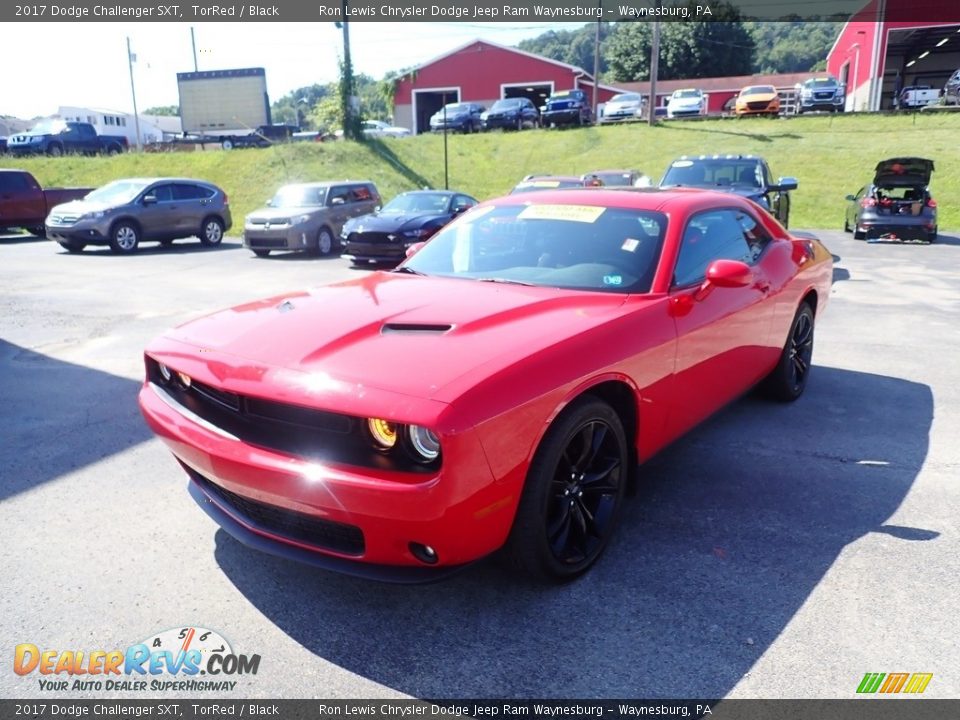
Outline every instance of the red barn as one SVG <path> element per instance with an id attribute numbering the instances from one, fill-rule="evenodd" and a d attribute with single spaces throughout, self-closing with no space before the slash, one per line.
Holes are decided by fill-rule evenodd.
<path id="1" fill-rule="evenodd" d="M 592 75 L 581 68 L 516 49 L 481 40 L 474 40 L 421 65 L 397 80 L 393 120 L 396 125 L 412 128 L 415 133 L 429 131 L 429 118 L 447 102 L 476 102 L 488 107 L 498 99 L 526 96 L 539 108 L 552 92 L 581 88 L 590 94 L 594 85 Z M 615 88 L 600 84 L 598 101 L 602 104 L 620 91 Z"/>
<path id="2" fill-rule="evenodd" d="M 960 3 L 955 0 L 869 0 L 865 6 L 845 25 L 828 56 L 826 70 L 847 86 L 847 111 L 886 110 L 895 108 L 894 100 L 903 87 L 922 85 L 940 89 L 953 72 L 960 67 Z"/>

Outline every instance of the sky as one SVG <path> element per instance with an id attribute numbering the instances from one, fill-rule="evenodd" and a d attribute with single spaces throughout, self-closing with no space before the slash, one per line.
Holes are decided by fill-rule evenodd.
<path id="1" fill-rule="evenodd" d="M 0 75 L 0 114 L 26 119 L 53 114 L 60 105 L 90 107 L 133 112 L 126 49 L 127 36 L 135 53 L 134 76 L 138 109 L 178 104 L 176 73 L 194 70 L 189 25 L 172 23 L 83 23 L 19 23 L 13 32 L 4 32 L 4 58 L 24 58 L 24 65 L 17 70 L 8 66 Z M 199 70 L 251 67 L 266 67 L 268 94 L 273 102 L 296 88 L 336 80 L 343 38 L 332 22 L 318 23 L 199 23 L 194 26 Z M 552 29 L 574 29 L 583 23 L 383 23 L 359 22 L 350 24 L 351 52 L 355 71 L 380 79 L 386 72 L 417 65 L 478 37 L 509 46 Z"/>

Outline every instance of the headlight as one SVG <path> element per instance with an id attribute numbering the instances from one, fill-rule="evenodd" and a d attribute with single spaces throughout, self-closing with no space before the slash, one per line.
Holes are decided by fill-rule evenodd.
<path id="1" fill-rule="evenodd" d="M 172 377 L 170 369 L 165 365 L 161 363 L 158 363 L 158 368 L 161 376 L 165 382 L 169 382 Z"/>
<path id="2" fill-rule="evenodd" d="M 405 231 L 402 233 L 404 237 L 413 238 L 419 238 L 429 234 L 429 230 L 422 228 L 418 229 Z"/>
<path id="3" fill-rule="evenodd" d="M 304 223 L 310 220 L 311 216 L 308 214 L 304 214 L 293 219 L 293 224 L 297 224 Z"/>
<path id="4" fill-rule="evenodd" d="M 397 425 L 389 421 L 377 418 L 372 418 L 368 420 L 368 429 L 375 443 L 380 447 L 384 449 L 392 449 L 396 444 L 398 435 L 397 430 Z"/>
<path id="5" fill-rule="evenodd" d="M 408 434 L 411 446 L 421 461 L 430 462 L 434 460 L 439 456 L 440 450 L 440 444 L 439 439 L 430 429 L 415 425 L 411 425 L 408 429 Z"/>
<path id="6" fill-rule="evenodd" d="M 84 214 L 78 220 L 93 220 L 101 218 L 105 215 L 105 211 L 97 211 Z"/>

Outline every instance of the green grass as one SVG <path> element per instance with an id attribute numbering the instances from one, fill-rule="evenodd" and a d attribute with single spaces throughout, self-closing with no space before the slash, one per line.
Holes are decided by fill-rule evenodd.
<path id="1" fill-rule="evenodd" d="M 775 174 L 797 176 L 800 188 L 793 195 L 791 226 L 801 228 L 841 228 L 845 197 L 869 181 L 877 161 L 899 155 L 915 155 L 934 159 L 937 166 L 931 186 L 939 206 L 941 228 L 960 229 L 960 113 L 816 116 L 777 120 L 754 118 L 661 123 L 655 127 L 639 124 L 595 128 L 447 136 L 450 186 L 484 199 L 508 192 L 526 173 L 580 174 L 597 169 L 636 168 L 658 179 L 671 160 L 683 154 L 750 153 L 765 156 Z M 261 149 L 134 154 L 105 158 L 33 158 L 4 162 L 31 170 L 44 185 L 99 185 L 118 177 L 174 175 L 201 178 L 221 185 L 228 193 L 236 222 L 267 199 L 284 182 L 345 178 L 374 180 L 386 200 L 402 191 L 426 185 L 444 187 L 443 136 L 421 136 L 362 145 L 351 143 L 301 143 Z"/>

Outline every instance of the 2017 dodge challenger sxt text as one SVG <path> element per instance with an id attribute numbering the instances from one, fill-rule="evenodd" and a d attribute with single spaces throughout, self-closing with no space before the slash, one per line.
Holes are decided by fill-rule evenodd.
<path id="1" fill-rule="evenodd" d="M 521 570 L 544 579 L 565 580 L 585 572 L 601 554 L 616 527 L 626 487 L 638 463 L 759 382 L 782 401 L 799 398 L 810 374 L 815 318 L 828 300 L 832 255 L 815 239 L 792 236 L 761 207 L 731 194 L 685 189 L 666 191 L 584 189 L 521 194 L 483 203 L 453 221 L 395 271 L 373 273 L 355 280 L 242 305 L 186 324 L 149 344 L 140 403 L 146 419 L 190 475 L 192 495 L 227 531 L 254 547 L 329 568 L 392 579 L 426 579 L 501 549 Z"/>

